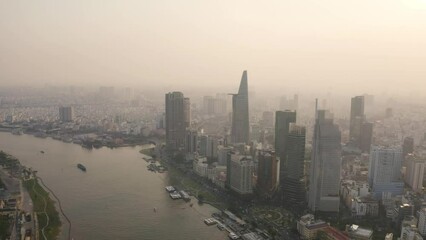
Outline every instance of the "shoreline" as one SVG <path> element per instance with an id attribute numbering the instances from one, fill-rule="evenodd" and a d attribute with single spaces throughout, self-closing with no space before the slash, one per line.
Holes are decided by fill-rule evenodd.
<path id="1" fill-rule="evenodd" d="M 38 138 L 42 139 L 49 138 L 66 143 L 70 143 L 74 144 L 79 145 L 83 148 L 88 149 L 99 149 L 105 147 L 112 149 L 116 148 L 129 147 L 135 147 L 151 144 L 154 142 L 149 138 L 133 142 L 126 142 L 120 143 L 106 142 L 99 140 L 90 140 L 74 139 L 74 136 L 82 135 L 87 134 L 98 134 L 96 133 L 83 133 L 71 135 L 55 135 L 42 132 L 30 132 L 26 131 L 14 132 L 15 129 L 3 128 L 0 127 L 0 132 L 6 132 L 16 136 L 25 135 L 29 135 Z"/>
<path id="2" fill-rule="evenodd" d="M 192 196 L 197 200 L 197 204 L 202 205 L 207 204 L 220 211 L 226 210 L 229 204 L 225 201 L 220 200 L 220 197 L 216 194 L 204 188 L 202 183 L 201 183 L 186 175 L 183 171 L 172 164 L 165 161 L 161 158 L 156 158 L 155 147 L 154 145 L 153 147 L 140 150 L 139 153 L 152 159 L 147 159 L 146 160 L 144 156 L 143 159 L 148 162 L 152 160 L 160 162 L 164 166 L 166 166 L 168 170 L 167 169 L 170 184 L 177 186 L 181 189 L 191 192 L 191 196 Z"/>
<path id="3" fill-rule="evenodd" d="M 33 209 L 32 212 L 35 223 L 36 229 L 34 229 L 35 239 L 58 239 L 62 230 L 63 226 L 58 210 L 57 202 L 53 200 L 49 195 L 55 195 L 43 185 L 38 182 L 38 179 L 42 180 L 35 175 L 35 173 L 25 166 L 23 166 L 17 158 L 11 155 L 1 151 L 4 155 L 3 161 L 11 165 L 8 167 L 2 167 L 2 171 L 8 174 L 8 175 L 21 183 L 23 188 L 20 191 L 21 206 L 23 203 L 24 190 L 28 194 L 31 200 Z M 48 231 L 46 237 L 44 237 L 42 231 L 45 227 Z M 15 209 L 20 212 L 25 212 L 22 206 Z M 15 221 L 19 221 L 19 219 L 15 219 Z"/>

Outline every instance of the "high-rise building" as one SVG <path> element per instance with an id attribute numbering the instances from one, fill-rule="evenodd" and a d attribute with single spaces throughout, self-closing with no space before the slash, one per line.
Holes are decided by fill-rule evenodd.
<path id="1" fill-rule="evenodd" d="M 413 191 L 419 192 L 423 190 L 423 182 L 425 167 L 425 161 L 424 159 L 420 159 L 415 156 L 411 154 L 410 154 L 406 157 L 407 161 L 406 171 L 405 178 L 405 182 L 411 187 Z"/>
<path id="2" fill-rule="evenodd" d="M 322 110 L 316 110 L 316 120 L 314 130 L 313 144 L 310 174 L 308 205 L 312 211 L 334 212 L 338 212 L 340 200 L 339 195 L 341 163 L 341 134 L 338 125 L 334 124 L 332 115 L 328 111 Z"/>
<path id="3" fill-rule="evenodd" d="M 222 166 L 226 166 L 227 164 L 228 155 L 232 150 L 234 148 L 230 147 L 226 147 L 222 145 L 219 145 L 218 148 L 217 152 L 218 156 L 218 165 Z"/>
<path id="4" fill-rule="evenodd" d="M 424 237 L 426 237 L 426 208 L 420 209 L 419 214 L 418 229 L 420 234 Z"/>
<path id="5" fill-rule="evenodd" d="M 413 153 L 414 151 L 414 139 L 411 137 L 405 137 L 404 139 L 402 149 L 403 147 L 403 157 L 405 157 L 409 154 Z"/>
<path id="6" fill-rule="evenodd" d="M 187 130 L 186 133 L 186 138 L 185 145 L 186 153 L 194 153 L 198 151 L 198 132 L 195 130 Z"/>
<path id="7" fill-rule="evenodd" d="M 232 110 L 233 108 L 232 118 L 231 141 L 234 143 L 244 143 L 248 144 L 250 139 L 249 134 L 249 117 L 248 88 L 247 71 L 244 71 L 242 77 L 240 84 L 238 94 L 233 94 L 232 101 Z"/>
<path id="8" fill-rule="evenodd" d="M 277 111 L 275 115 L 276 116 L 275 127 L 275 150 L 277 155 L 280 159 L 280 183 L 281 189 L 284 185 L 284 177 L 281 176 L 287 176 L 287 151 L 288 147 L 287 140 L 289 132 L 290 123 L 296 123 L 296 111 Z"/>
<path id="9" fill-rule="evenodd" d="M 252 179 L 253 175 L 254 163 L 251 156 L 247 156 L 234 153 L 230 153 L 228 161 L 229 161 L 229 172 L 227 168 L 228 175 L 227 173 L 227 179 L 229 176 L 229 188 L 239 194 L 249 194 L 253 193 Z"/>
<path id="10" fill-rule="evenodd" d="M 166 117 L 165 121 L 166 129 L 166 147 L 170 150 L 177 150 L 185 146 L 185 136 L 186 130 L 190 125 L 190 102 L 189 98 L 184 97 L 183 93 L 179 92 L 173 92 L 165 94 L 165 109 Z"/>
<path id="11" fill-rule="evenodd" d="M 275 151 L 261 150 L 258 155 L 258 159 L 257 180 L 257 189 L 263 194 L 269 195 L 275 190 L 277 185 L 278 171 L 277 166 L 278 168 L 278 161 L 275 155 Z"/>
<path id="12" fill-rule="evenodd" d="M 59 120 L 62 122 L 72 122 L 74 118 L 74 111 L 73 107 L 69 106 L 65 107 L 59 107 Z"/>
<path id="13" fill-rule="evenodd" d="M 217 96 L 216 97 L 210 96 L 204 96 L 203 101 L 203 113 L 211 116 L 223 116 L 227 114 L 227 102 L 226 95 L 224 96 L 221 94 L 217 94 Z"/>
<path id="14" fill-rule="evenodd" d="M 205 156 L 209 158 L 217 158 L 217 153 L 218 141 L 215 137 L 209 136 L 207 138 L 206 154 Z"/>
<path id="15" fill-rule="evenodd" d="M 358 144 L 359 147 L 362 152 L 369 153 L 371 149 L 372 140 L 373 132 L 373 123 L 368 122 L 364 122 L 361 127 L 361 131 L 360 140 Z"/>
<path id="16" fill-rule="evenodd" d="M 398 195 L 403 193 L 404 184 L 402 181 L 401 169 L 402 165 L 402 152 L 400 148 L 384 147 L 373 147 L 370 154 L 370 160 L 368 178 L 370 187 L 372 188 L 373 197 L 379 200 L 381 199 L 383 194 L 390 193 L 393 195 Z"/>
<path id="17" fill-rule="evenodd" d="M 215 98 L 214 98 L 211 96 L 204 96 L 203 101 L 203 109 L 205 114 L 210 115 L 214 115 L 215 113 Z"/>
<path id="18" fill-rule="evenodd" d="M 198 153 L 202 156 L 206 156 L 207 154 L 208 137 L 207 135 L 202 135 L 200 136 L 199 137 L 199 146 Z"/>
<path id="19" fill-rule="evenodd" d="M 351 99 L 351 103 L 350 122 L 350 140 L 357 144 L 359 143 L 361 135 L 361 129 L 365 118 L 364 111 L 364 97 L 362 96 L 356 96 Z"/>
<path id="20" fill-rule="evenodd" d="M 283 199 L 285 203 L 290 203 L 294 205 L 300 204 L 304 204 L 306 200 L 306 189 L 304 177 L 304 167 L 305 147 L 305 143 L 306 131 L 305 127 L 299 126 L 293 123 L 290 124 L 290 129 L 287 140 L 287 144 L 288 148 L 286 153 L 287 167 L 287 176 L 281 176 L 283 185 L 281 186 L 283 193 Z"/>

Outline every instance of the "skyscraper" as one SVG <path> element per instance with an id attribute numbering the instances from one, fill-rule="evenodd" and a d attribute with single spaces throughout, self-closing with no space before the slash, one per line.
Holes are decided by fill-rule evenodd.
<path id="1" fill-rule="evenodd" d="M 373 123 L 368 122 L 364 122 L 361 127 L 361 131 L 359 145 L 360 150 L 363 152 L 369 153 L 371 149 L 372 140 L 373 132 Z"/>
<path id="2" fill-rule="evenodd" d="M 281 188 L 284 187 L 284 181 L 283 183 L 284 178 L 287 174 L 287 151 L 288 147 L 287 140 L 289 132 L 290 123 L 296 123 L 296 111 L 276 111 L 275 132 L 275 150 L 278 157 L 280 157 L 280 184 Z"/>
<path id="3" fill-rule="evenodd" d="M 368 177 L 370 187 L 372 187 L 373 196 L 377 199 L 381 199 L 383 193 L 390 193 L 394 195 L 402 194 L 404 185 L 402 181 L 401 168 L 403 159 L 402 156 L 402 152 L 400 148 L 384 147 L 373 147 L 370 154 L 370 161 Z"/>
<path id="4" fill-rule="evenodd" d="M 304 177 L 304 167 L 305 145 L 306 130 L 305 127 L 299 126 L 293 123 L 290 124 L 290 129 L 288 134 L 287 143 L 288 148 L 286 153 L 287 167 L 287 176 L 281 176 L 283 179 L 283 187 L 282 185 L 283 192 L 284 202 L 293 204 L 303 204 L 305 201 L 306 189 Z"/>
<path id="5" fill-rule="evenodd" d="M 74 118 L 74 111 L 73 107 L 69 106 L 65 107 L 59 107 L 59 120 L 62 122 L 72 122 Z"/>
<path id="6" fill-rule="evenodd" d="M 405 157 L 409 154 L 413 153 L 414 151 L 414 139 L 411 137 L 405 137 L 403 143 L 403 157 Z"/>
<path id="7" fill-rule="evenodd" d="M 187 130 L 186 133 L 186 138 L 185 145 L 186 153 L 194 153 L 198 151 L 198 132 L 195 130 Z"/>
<path id="8" fill-rule="evenodd" d="M 184 97 L 183 93 L 179 92 L 174 92 L 168 93 L 165 96 L 166 127 L 166 143 L 167 149 L 172 150 L 177 150 L 185 146 L 186 129 L 190 126 L 190 102 L 189 98 Z"/>
<path id="9" fill-rule="evenodd" d="M 341 161 L 341 133 L 338 126 L 333 123 L 333 117 L 328 111 L 322 110 L 316 110 L 316 119 L 314 131 L 312 155 L 310 174 L 309 195 L 308 202 L 309 208 L 313 211 L 338 212 L 340 200 L 339 196 Z"/>
<path id="10" fill-rule="evenodd" d="M 270 194 L 276 188 L 277 182 L 278 160 L 276 159 L 275 152 L 271 151 L 263 150 L 259 152 L 258 159 L 257 183 L 257 187 L 262 194 Z"/>
<path id="11" fill-rule="evenodd" d="M 232 109 L 233 107 L 232 120 L 231 141 L 234 143 L 249 143 L 249 116 L 248 93 L 247 71 L 244 71 L 242 77 L 240 84 L 238 94 L 233 94 L 232 101 Z"/>
<path id="12" fill-rule="evenodd" d="M 361 128 L 365 118 L 364 111 L 364 97 L 362 96 L 356 96 L 351 99 L 351 103 L 350 122 L 350 140 L 358 144 L 360 139 L 361 132 Z"/>

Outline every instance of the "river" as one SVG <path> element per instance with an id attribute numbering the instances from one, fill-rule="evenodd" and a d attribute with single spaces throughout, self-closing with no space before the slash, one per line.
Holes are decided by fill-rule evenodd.
<path id="1" fill-rule="evenodd" d="M 139 151 L 142 147 L 127 147 L 112 149 L 106 148 L 87 150 L 76 144 L 66 143 L 48 138 L 44 139 L 38 138 L 28 135 L 19 136 L 4 132 L 0 132 L 0 149 L 18 158 L 22 165 L 33 168 L 44 181 L 55 193 L 61 201 L 63 209 L 72 222 L 72 238 L 76 240 L 90 240 L 97 239 L 106 240 L 129 239 L 159 240 L 168 239 L 195 239 L 212 240 L 226 239 L 226 234 L 213 226 L 208 228 L 202 221 L 218 210 L 208 205 L 199 206 L 195 200 L 193 207 L 182 200 L 171 200 L 164 188 L 168 183 L 167 173 L 162 174 L 150 172 L 146 169 L 147 164 L 143 159 Z M 82 172 L 75 166 L 80 163 L 87 167 L 87 172 Z M 66 239 L 67 226 L 65 224 L 60 239 Z"/>

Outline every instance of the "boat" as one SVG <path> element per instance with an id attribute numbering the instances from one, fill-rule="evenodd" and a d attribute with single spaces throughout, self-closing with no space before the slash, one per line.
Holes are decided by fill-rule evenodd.
<path id="1" fill-rule="evenodd" d="M 204 223 L 208 226 L 214 225 L 217 224 L 217 220 L 213 218 L 208 218 L 204 220 Z"/>
<path id="2" fill-rule="evenodd" d="M 189 195 L 189 194 L 182 190 L 178 192 L 180 193 L 180 194 L 185 201 L 190 201 L 191 199 Z"/>
<path id="3" fill-rule="evenodd" d="M 81 170 L 85 172 L 86 171 L 86 167 L 83 165 L 79 163 L 78 165 L 77 163 L 77 167 Z"/>
<path id="4" fill-rule="evenodd" d="M 174 192 L 173 192 L 169 194 L 172 199 L 175 200 L 180 199 L 183 197 L 179 194 L 180 193 L 176 191 Z"/>
<path id="5" fill-rule="evenodd" d="M 40 153 L 44 154 L 45 152 L 44 151 L 40 151 Z"/>
<path id="6" fill-rule="evenodd" d="M 157 212 L 157 208 L 155 206 L 153 209 L 154 212 Z"/>
<path id="7" fill-rule="evenodd" d="M 225 228 L 225 227 L 222 223 L 218 223 L 217 226 L 219 230 L 223 231 Z"/>
<path id="8" fill-rule="evenodd" d="M 167 186 L 165 187 L 166 191 L 170 193 L 170 192 L 174 192 L 177 190 L 172 186 Z"/>

